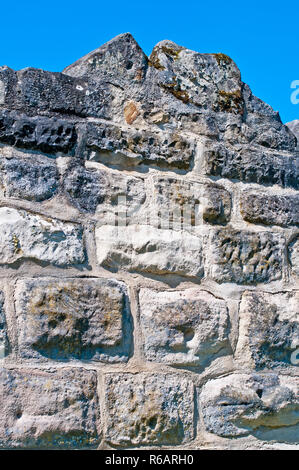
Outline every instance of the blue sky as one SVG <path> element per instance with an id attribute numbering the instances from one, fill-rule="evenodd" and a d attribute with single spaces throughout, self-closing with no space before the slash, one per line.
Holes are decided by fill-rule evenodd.
<path id="1" fill-rule="evenodd" d="M 279 111 L 283 122 L 299 118 L 299 106 L 291 103 L 291 83 L 299 78 L 299 26 L 299 7 L 298 0 L 289 2 L 259 1 L 253 0 L 249 2 L 208 0 L 202 1 L 175 0 L 127 1 L 76 1 L 52 0 L 48 2 L 24 0 L 2 3 L 1 7 L 0 52 L 0 65 L 7 65 L 16 70 L 30 66 L 58 72 L 77 59 L 120 33 L 131 32 L 147 55 L 156 43 L 163 39 L 169 39 L 183 46 L 201 52 L 222 52 L 231 56 L 240 68 L 243 81 L 249 84 L 254 93 Z"/>

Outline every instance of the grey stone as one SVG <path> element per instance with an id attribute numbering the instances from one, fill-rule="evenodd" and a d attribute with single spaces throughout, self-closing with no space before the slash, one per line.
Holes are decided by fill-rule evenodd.
<path id="1" fill-rule="evenodd" d="M 136 375 L 122 373 L 124 374 L 106 374 L 107 440 L 113 445 L 124 446 L 149 445 L 176 445 L 190 441 L 194 437 L 193 420 L 194 407 L 193 402 L 193 386 L 191 381 L 174 374 L 142 374 Z"/>
<path id="2" fill-rule="evenodd" d="M 1 410 L 0 417 L 0 447 L 5 448 L 69 449 L 74 448 L 96 448 L 100 441 L 100 422 L 99 405 L 97 395 L 97 377 L 95 372 L 82 369 L 59 369 L 41 370 L 25 368 L 21 369 L 0 369 L 0 406 Z"/>
<path id="3" fill-rule="evenodd" d="M 245 191 L 241 193 L 240 207 L 241 213 L 245 221 L 258 224 L 288 226 L 295 225 L 299 225 L 299 194 L 281 195 L 276 195 L 272 193 L 261 192 L 257 193 L 253 191 Z"/>
<path id="4" fill-rule="evenodd" d="M 2 176 L 2 183 L 4 190 L 4 195 L 8 197 L 18 198 L 35 201 L 42 201 L 50 198 L 57 193 L 59 185 L 59 176 L 55 162 L 51 159 L 31 154 L 26 156 L 26 158 L 21 158 L 17 156 L 2 157 L 0 161 L 0 165 Z"/>
<path id="5" fill-rule="evenodd" d="M 272 369 L 277 366 L 284 367 L 292 367 L 291 357 L 293 352 L 299 344 L 299 291 L 279 293 L 272 293 L 247 291 L 243 294 L 240 306 L 239 337 L 236 354 L 243 364 L 247 363 L 257 369 L 265 368 Z"/>
<path id="6" fill-rule="evenodd" d="M 55 219 L 51 219 L 24 211 L 6 207 L 0 207 L 0 264 L 10 264 L 14 263 L 18 260 L 31 259 L 38 261 L 42 261 L 60 266 L 83 263 L 85 259 L 84 249 L 82 235 L 82 229 L 79 225 L 60 221 Z"/>
<path id="7" fill-rule="evenodd" d="M 4 296 L 3 292 L 0 292 L 0 359 L 4 358 L 7 352 L 8 346 L 8 341 L 6 329 L 6 321 L 4 309 Z"/>
<path id="8" fill-rule="evenodd" d="M 135 40 L 129 33 L 125 33 L 118 36 L 97 49 L 91 52 L 74 63 L 64 69 L 64 73 L 73 77 L 92 77 L 97 80 L 110 81 L 115 85 L 121 86 L 125 86 L 129 83 L 135 82 L 139 83 L 143 79 L 147 66 L 147 58 Z"/>
<path id="9" fill-rule="evenodd" d="M 89 123 L 86 129 L 86 146 L 89 151 L 87 158 L 102 162 L 106 164 L 129 167 L 133 166 L 137 166 L 141 164 L 184 169 L 189 169 L 193 159 L 195 150 L 195 143 L 193 138 L 188 139 L 182 134 L 175 131 L 162 132 L 144 129 L 140 130 L 134 128 L 130 129 L 117 126 L 108 123 L 97 125 L 93 123 Z"/>
<path id="10" fill-rule="evenodd" d="M 299 160 L 298 156 L 288 156 L 277 154 L 270 154 L 263 151 L 252 148 L 243 147 L 239 150 L 232 150 L 220 145 L 215 145 L 211 148 L 207 148 L 204 152 L 205 169 L 208 175 L 238 180 L 244 182 L 268 185 L 272 185 L 276 184 L 282 187 L 290 187 L 295 189 L 299 189 Z"/>
<path id="11" fill-rule="evenodd" d="M 203 221 L 199 220 L 201 215 L 204 221 L 213 224 L 223 224 L 229 221 L 231 213 L 231 198 L 229 193 L 226 189 L 219 185 L 214 183 L 209 183 L 205 184 L 193 181 L 171 177 L 153 176 L 153 196 L 156 214 L 160 214 L 167 210 L 169 214 L 169 218 L 173 218 L 174 211 L 184 211 L 184 207 L 191 212 L 190 217 L 190 225 L 195 226 Z M 187 218 L 187 214 L 182 214 L 182 216 Z"/>
<path id="12" fill-rule="evenodd" d="M 264 374 L 235 374 L 209 381 L 202 389 L 200 396 L 200 406 L 206 430 L 211 433 L 224 437 L 237 437 L 253 435 L 260 439 L 295 443 L 299 442 L 298 434 L 299 424 L 298 378 L 282 377 L 270 373 Z"/>
<path id="13" fill-rule="evenodd" d="M 228 336 L 230 329 L 230 324 L 228 312 L 225 302 L 206 291 L 195 288 L 173 291 L 156 291 L 144 288 L 140 290 L 139 296 L 140 312 L 140 318 L 144 341 L 144 348 L 146 359 L 150 361 L 167 363 L 171 365 L 200 366 L 206 366 L 216 357 L 231 353 L 231 349 Z"/>
<path id="14" fill-rule="evenodd" d="M 290 243 L 288 247 L 288 251 L 290 264 L 291 268 L 291 272 L 295 275 L 299 277 L 299 235 L 297 235 Z"/>
<path id="15" fill-rule="evenodd" d="M 126 227 L 103 226 L 99 225 L 95 231 L 97 250 L 97 255 L 98 263 L 104 266 L 115 269 L 120 269 L 125 266 L 128 271 L 144 272 L 158 274 L 176 274 L 184 276 L 197 277 L 202 277 L 203 273 L 202 242 L 200 237 L 192 235 L 187 232 L 165 230 L 143 225 L 131 225 Z"/>
<path id="16" fill-rule="evenodd" d="M 297 147 L 299 147 L 299 120 L 295 120 L 286 124 L 286 126 L 290 129 L 297 139 Z"/>
<path id="17" fill-rule="evenodd" d="M 97 210 L 104 219 L 110 213 L 115 217 L 117 212 L 119 212 L 121 203 L 120 197 L 126 197 L 126 206 L 123 210 L 127 210 L 127 218 L 134 217 L 135 209 L 137 209 L 143 204 L 146 196 L 144 182 L 142 178 L 131 177 L 120 172 L 111 172 L 104 169 L 92 168 L 86 168 L 78 164 L 73 166 L 65 177 L 63 182 L 64 190 L 72 203 L 82 211 L 93 213 Z"/>
<path id="18" fill-rule="evenodd" d="M 132 323 L 125 284 L 114 280 L 100 279 L 76 279 L 66 278 L 59 280 L 52 278 L 43 278 L 18 281 L 15 295 L 19 337 L 18 339 L 20 356 L 25 358 L 65 360 L 77 359 L 86 360 L 98 360 L 106 362 L 119 362 L 126 361 L 131 352 L 132 338 Z"/>
<path id="19" fill-rule="evenodd" d="M 207 267 L 208 275 L 214 280 L 221 283 L 226 282 L 234 282 L 238 284 L 253 284 L 281 279 L 282 273 L 284 254 L 284 247 L 285 241 L 283 236 L 279 234 L 270 232 L 251 232 L 226 229 L 216 230 L 210 234 L 210 242 L 209 253 L 207 257 Z"/>
<path id="20" fill-rule="evenodd" d="M 64 119 L 53 118 L 51 119 L 45 116 L 31 117 L 27 115 L 5 109 L 0 111 L 0 142 L 22 148 L 34 150 L 39 150 L 43 152 L 52 154 L 58 152 L 67 153 L 71 153 L 76 142 L 76 131 L 73 123 Z"/>

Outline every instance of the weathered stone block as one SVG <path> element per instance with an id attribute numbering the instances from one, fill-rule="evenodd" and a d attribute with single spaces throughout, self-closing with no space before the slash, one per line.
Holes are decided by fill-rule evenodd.
<path id="1" fill-rule="evenodd" d="M 24 368 L 12 370 L 6 369 L 0 369 L 0 448 L 34 448 L 43 449 L 96 448 L 100 440 L 100 422 L 99 405 L 97 395 L 97 377 L 95 372 L 78 368 L 76 369 L 42 370 Z"/>
<path id="2" fill-rule="evenodd" d="M 299 443 L 299 402 L 298 398 L 299 386 L 298 377 L 286 377 L 268 373 L 264 375 L 260 374 L 247 375 L 243 374 L 235 374 L 209 381 L 202 389 L 200 396 L 200 406 L 206 430 L 211 433 L 224 437 L 237 437 L 253 435 L 259 439 L 280 441 L 285 442 Z"/>
<path id="3" fill-rule="evenodd" d="M 120 269 L 125 266 L 126 270 L 133 271 L 146 272 L 158 274 L 176 274 L 184 276 L 197 277 L 202 277 L 203 273 L 202 246 L 201 238 L 192 235 L 187 232 L 183 232 L 171 230 L 164 230 L 142 225 L 133 225 L 121 227 L 107 226 L 97 226 L 96 231 L 97 258 L 99 264 L 115 269 Z"/>
<path id="4" fill-rule="evenodd" d="M 150 361 L 189 366 L 206 366 L 215 358 L 232 352 L 228 338 L 230 327 L 228 311 L 225 301 L 215 297 L 208 292 L 195 288 L 191 288 L 181 291 L 155 291 L 151 289 L 141 289 L 139 294 L 140 318 L 144 342 L 144 348 L 146 359 Z"/>
<path id="5" fill-rule="evenodd" d="M 9 103 L 15 109 L 26 112 L 30 115 L 45 114 L 56 115 L 54 114 L 81 116 L 79 117 L 92 116 L 103 118 L 107 117 L 108 107 L 112 106 L 111 84 L 98 82 L 90 77 L 80 78 L 71 77 L 59 72 L 51 72 L 33 68 L 26 68 L 14 73 L 17 77 L 18 85 L 11 94 L 12 98 Z"/>
<path id="6" fill-rule="evenodd" d="M 0 110 L 0 142 L 22 148 L 41 151 L 50 154 L 58 152 L 67 153 L 71 153 L 76 141 L 76 133 L 74 125 L 70 122 L 63 119 L 50 118 L 43 116 L 30 117 L 26 115 L 17 113 L 16 111 Z"/>
<path id="7" fill-rule="evenodd" d="M 258 193 L 251 191 L 244 191 L 241 195 L 240 206 L 241 214 L 246 221 L 253 223 L 269 225 L 278 225 L 282 226 L 299 225 L 299 194 L 289 195 L 277 195 L 269 193 Z"/>
<path id="8" fill-rule="evenodd" d="M 293 239 L 289 245 L 288 248 L 289 259 L 291 267 L 291 270 L 293 274 L 299 277 L 299 235 Z"/>
<path id="9" fill-rule="evenodd" d="M 55 162 L 45 156 L 41 157 L 32 154 L 25 158 L 21 158 L 17 156 L 2 157 L 0 161 L 0 166 L 2 175 L 2 183 L 4 190 L 4 195 L 8 197 L 20 198 L 28 200 L 41 201 L 51 198 L 57 192 L 59 183 L 59 177 Z"/>
<path id="10" fill-rule="evenodd" d="M 145 188 L 143 179 L 125 175 L 120 172 L 115 172 L 107 171 L 103 169 L 87 168 L 77 165 L 72 168 L 64 180 L 64 189 L 71 201 L 79 210 L 94 213 L 98 207 L 100 215 L 107 218 L 109 213 L 115 217 L 118 212 L 127 212 L 127 218 L 134 217 L 135 211 L 145 201 Z M 121 208 L 121 203 L 118 197 L 126 197 L 126 207 Z"/>
<path id="11" fill-rule="evenodd" d="M 214 224 L 221 224 L 229 222 L 231 211 L 231 198 L 229 192 L 224 188 L 217 184 L 205 184 L 194 181 L 190 181 L 173 177 L 168 177 L 154 176 L 153 181 L 154 189 L 153 202 L 156 206 L 156 210 L 157 216 L 167 209 L 171 219 L 175 211 L 181 211 L 189 207 L 190 213 L 190 224 L 193 226 L 204 221 Z"/>
<path id="12" fill-rule="evenodd" d="M 282 278 L 282 273 L 284 254 L 284 237 L 279 234 L 268 232 L 250 232 L 224 229 L 218 230 L 211 234 L 209 253 L 207 259 L 207 269 L 211 278 L 218 282 L 233 282 L 241 284 L 253 284 L 261 282 L 268 282 Z"/>
<path id="13" fill-rule="evenodd" d="M 236 353 L 239 360 L 258 369 L 266 367 L 271 369 L 277 366 L 292 366 L 291 359 L 292 352 L 299 346 L 299 291 L 280 293 L 272 293 L 247 291 L 243 294 L 240 306 L 239 337 Z"/>
<path id="14" fill-rule="evenodd" d="M 295 189 L 299 189 L 299 171 L 298 156 L 286 156 L 278 154 L 271 154 L 243 147 L 239 152 L 230 150 L 223 146 L 214 146 L 213 148 L 207 149 L 204 153 L 205 166 L 207 174 L 213 176 L 220 176 L 224 178 L 234 179 L 250 183 L 256 183 L 268 185 L 278 184 L 282 187 L 290 187 Z"/>
<path id="15" fill-rule="evenodd" d="M 130 129 L 105 123 L 98 125 L 89 122 L 86 132 L 86 143 L 87 147 L 92 153 L 89 158 L 98 161 L 112 165 L 129 166 L 136 166 L 141 164 L 188 169 L 192 161 L 195 149 L 195 141 L 191 138 L 187 138 L 177 132 L 163 131 L 140 130 L 132 128 Z"/>
<path id="16" fill-rule="evenodd" d="M 47 358 L 59 360 L 79 359 L 84 360 L 98 360 L 108 362 L 120 362 L 128 360 L 132 346 L 132 324 L 125 284 L 114 280 L 100 279 L 65 279 L 61 280 L 48 278 L 49 279 L 30 279 L 18 281 L 15 295 L 18 326 L 18 332 L 19 354 L 25 358 Z"/>
<path id="17" fill-rule="evenodd" d="M 7 350 L 7 346 L 8 346 L 7 342 L 6 325 L 6 320 L 4 310 L 4 296 L 2 292 L 0 292 L 0 359 L 2 359 L 5 357 Z"/>
<path id="18" fill-rule="evenodd" d="M 140 374 L 136 376 L 132 374 L 107 374 L 106 381 L 107 439 L 113 445 L 131 446 L 142 445 L 176 445 L 190 441 L 194 435 L 193 415 L 194 409 L 193 384 L 188 380 L 179 375 L 169 374 Z"/>
<path id="19" fill-rule="evenodd" d="M 66 265 L 83 263 L 85 259 L 81 227 L 75 224 L 63 222 L 55 219 L 50 219 L 21 210 L 5 207 L 0 207 L 0 264 L 10 264 L 22 259 L 32 259 L 63 266 Z"/>

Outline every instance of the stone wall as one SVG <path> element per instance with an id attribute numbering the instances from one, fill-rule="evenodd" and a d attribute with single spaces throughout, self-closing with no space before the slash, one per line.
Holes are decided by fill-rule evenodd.
<path id="1" fill-rule="evenodd" d="M 299 446 L 299 382 L 298 367 L 299 329 L 299 154 L 296 138 L 269 106 L 253 96 L 233 61 L 223 54 L 198 54 L 165 40 L 157 45 L 148 59 L 130 34 L 119 36 L 58 74 L 30 68 L 16 72 L 6 67 L 0 68 L 0 378 L 0 447 L 52 449 L 119 448 L 286 448 Z"/>

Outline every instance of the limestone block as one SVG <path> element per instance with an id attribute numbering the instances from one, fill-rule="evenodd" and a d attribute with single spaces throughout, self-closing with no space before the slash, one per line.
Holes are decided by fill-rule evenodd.
<path id="1" fill-rule="evenodd" d="M 207 257 L 207 270 L 211 278 L 220 283 L 227 282 L 234 282 L 240 284 L 252 284 L 271 281 L 281 279 L 282 273 L 284 254 L 284 237 L 280 234 L 269 232 L 250 232 L 227 229 L 217 230 L 211 234 L 209 253 Z"/>
<path id="2" fill-rule="evenodd" d="M 299 277 L 299 236 L 296 236 L 291 242 L 288 247 L 289 261 L 290 261 L 291 271 L 294 275 Z"/>
<path id="3" fill-rule="evenodd" d="M 12 264 L 18 260 L 27 259 L 32 259 L 62 266 L 66 265 L 82 263 L 85 258 L 82 236 L 82 231 L 81 227 L 75 224 L 62 222 L 54 219 L 50 219 L 21 210 L 5 207 L 0 207 L 0 264 Z"/>
<path id="4" fill-rule="evenodd" d="M 241 194 L 240 207 L 241 213 L 245 221 L 258 224 L 288 226 L 295 225 L 299 225 L 299 194 L 281 195 L 276 195 L 272 193 L 261 192 L 257 193 L 253 191 L 245 191 Z"/>
<path id="5" fill-rule="evenodd" d="M 223 146 L 214 145 L 212 148 L 207 148 L 204 152 L 205 167 L 208 175 L 238 180 L 244 182 L 271 185 L 276 184 L 284 188 L 291 187 L 289 188 L 299 189 L 299 171 L 298 156 L 287 156 L 276 153 L 267 153 L 262 150 L 257 150 L 243 146 L 239 151 L 229 149 Z"/>
<path id="6" fill-rule="evenodd" d="M 299 402 L 298 398 L 299 386 L 298 377 L 280 377 L 274 373 L 256 374 L 233 374 L 207 382 L 202 389 L 200 396 L 200 406 L 206 430 L 211 433 L 224 437 L 238 437 L 252 435 L 262 440 L 275 440 L 281 442 L 299 443 Z"/>
<path id="7" fill-rule="evenodd" d="M 175 131 L 153 131 L 146 129 L 139 130 L 132 128 L 124 128 L 106 123 L 99 125 L 93 123 L 89 123 L 86 132 L 86 145 L 89 150 L 89 159 L 112 165 L 118 165 L 127 167 L 136 166 L 141 164 L 186 169 L 188 170 L 193 158 L 195 149 L 195 142 L 193 138 L 187 138 Z"/>
<path id="8" fill-rule="evenodd" d="M 121 227 L 117 227 L 106 225 L 99 225 L 96 229 L 95 235 L 96 239 L 98 264 L 115 269 L 119 269 L 123 267 L 129 271 L 145 272 L 159 274 L 165 274 L 170 273 L 193 277 L 202 277 L 203 273 L 202 246 L 201 238 L 190 234 L 188 232 L 158 229 L 150 226 L 138 225 L 132 225 Z"/>
<path id="9" fill-rule="evenodd" d="M 103 218 L 100 220 L 109 220 L 109 214 L 111 220 L 116 218 L 116 214 L 121 211 L 126 212 L 128 218 L 133 218 L 135 213 L 144 202 L 146 196 L 144 182 L 143 178 L 137 178 L 132 176 L 126 175 L 121 172 L 112 171 L 91 167 L 86 168 L 77 164 L 72 168 L 64 179 L 64 190 L 72 203 L 81 211 L 93 213 L 98 209 L 98 213 Z M 122 202 L 120 198 L 126 198 L 125 202 L 126 207 L 121 207 Z"/>
<path id="10" fill-rule="evenodd" d="M 279 293 L 272 293 L 247 291 L 243 294 L 240 306 L 239 339 L 236 352 L 236 356 L 245 364 L 249 364 L 258 369 L 266 367 L 272 369 L 277 366 L 286 367 L 292 367 L 291 358 L 292 353 L 299 345 L 299 291 Z"/>
<path id="11" fill-rule="evenodd" d="M 6 321 L 4 309 L 4 297 L 3 292 L 0 292 L 0 360 L 4 358 L 7 352 L 7 348 L 8 344 L 7 342 Z"/>
<path id="12" fill-rule="evenodd" d="M 231 353 L 229 338 L 230 325 L 228 311 L 225 301 L 215 297 L 206 291 L 195 288 L 173 291 L 156 291 L 144 288 L 140 290 L 139 297 L 141 326 L 143 333 L 145 358 L 150 361 L 189 366 L 204 366 L 209 363 L 215 358 L 222 355 Z"/>
<path id="13" fill-rule="evenodd" d="M 16 152 L 13 152 L 7 157 L 0 155 L 0 165 L 2 180 L 2 184 L 5 196 L 10 197 L 34 201 L 41 201 L 49 199 L 58 191 L 59 183 L 59 177 L 55 161 L 44 156 L 43 157 L 32 154 L 28 155 L 24 158 L 20 157 Z"/>
<path id="14" fill-rule="evenodd" d="M 36 150 L 52 154 L 58 152 L 67 153 L 71 153 L 76 141 L 76 131 L 73 123 L 61 118 L 49 118 L 45 116 L 41 116 L 31 117 L 27 115 L 4 109 L 0 111 L 0 142 L 25 149 Z"/>
<path id="15" fill-rule="evenodd" d="M 193 420 L 194 407 L 193 402 L 193 386 L 191 381 L 174 374 L 141 374 L 136 375 L 124 373 L 120 374 L 106 374 L 106 397 L 105 395 L 107 414 L 107 440 L 114 445 L 130 446 L 143 445 L 175 445 L 190 441 L 194 437 Z"/>
<path id="16" fill-rule="evenodd" d="M 214 224 L 221 224 L 229 222 L 231 211 L 231 198 L 229 192 L 221 186 L 215 183 L 205 184 L 194 181 L 190 181 L 173 177 L 153 176 L 153 183 L 154 188 L 153 203 L 156 207 L 155 209 L 156 213 L 161 215 L 162 211 L 168 211 L 170 220 L 175 211 L 184 211 L 184 207 L 190 211 L 190 222 L 193 226 L 203 222 L 201 220 Z M 184 218 L 184 214 L 182 214 L 182 219 Z"/>
<path id="17" fill-rule="evenodd" d="M 21 369 L 0 369 L 0 447 L 9 448 L 67 449 L 72 448 L 96 448 L 99 443 L 101 433 L 99 407 L 97 392 L 97 377 L 95 372 L 82 369 L 59 369 L 41 370 L 25 368 Z"/>
<path id="18" fill-rule="evenodd" d="M 132 348 L 132 324 L 125 284 L 114 280 L 100 279 L 77 279 L 65 278 L 61 280 L 53 278 L 38 278 L 18 281 L 15 294 L 18 331 L 19 354 L 25 358 L 65 360 L 77 359 L 86 360 L 98 360 L 108 362 L 121 362 L 127 360 Z"/>

